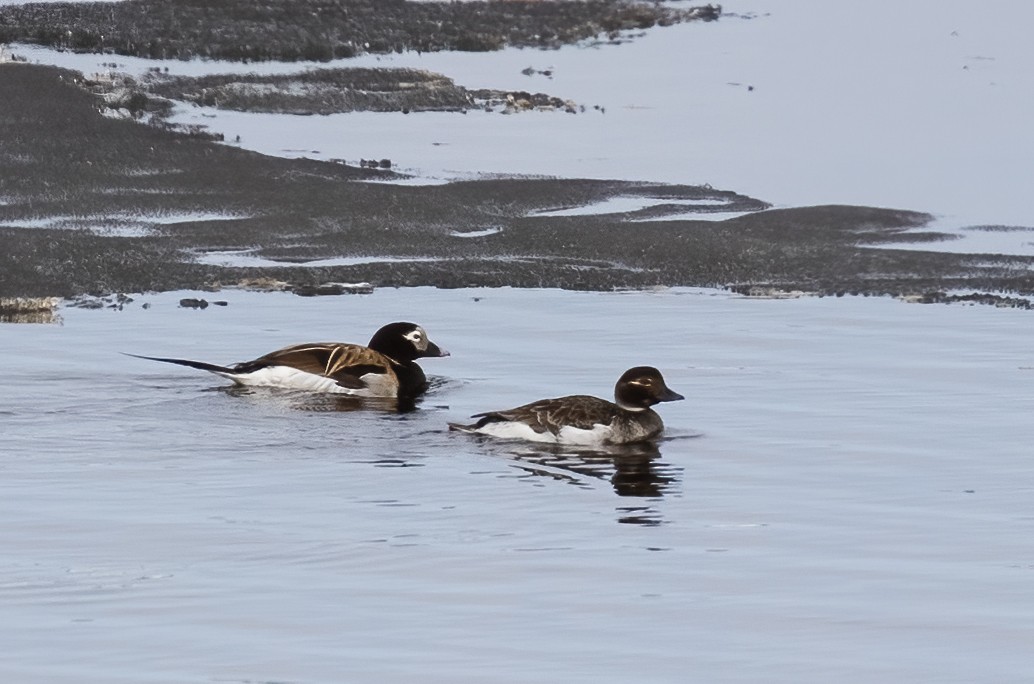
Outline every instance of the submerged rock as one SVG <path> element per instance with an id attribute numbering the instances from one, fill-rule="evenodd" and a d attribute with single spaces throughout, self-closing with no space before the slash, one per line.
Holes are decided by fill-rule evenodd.
<path id="1" fill-rule="evenodd" d="M 0 297 L 0 322 L 13 323 L 39 323 L 44 324 L 57 323 L 61 320 L 57 313 L 57 308 L 61 301 L 59 297 Z"/>

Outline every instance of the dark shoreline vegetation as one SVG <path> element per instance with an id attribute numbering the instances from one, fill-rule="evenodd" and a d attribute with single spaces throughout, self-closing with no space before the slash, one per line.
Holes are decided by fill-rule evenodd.
<path id="1" fill-rule="evenodd" d="M 923 239 L 914 231 L 931 220 L 927 214 L 878 208 L 833 206 L 772 210 L 762 201 L 713 188 L 620 181 L 536 178 L 495 178 L 424 187 L 365 182 L 398 178 L 393 172 L 318 161 L 269 157 L 141 123 L 102 116 L 96 96 L 75 85 L 80 74 L 51 67 L 6 63 L 0 69 L 0 125 L 4 142 L 0 164 L 0 296 L 61 296 L 241 286 L 277 287 L 311 292 L 328 283 L 368 282 L 376 286 L 512 286 L 602 290 L 659 286 L 718 286 L 756 294 L 774 291 L 910 295 L 921 301 L 946 301 L 943 291 L 970 290 L 1032 294 L 1031 258 L 886 249 L 893 241 Z M 657 197 L 661 203 L 636 212 L 579 216 L 538 216 L 535 212 L 582 206 L 616 196 Z M 281 263 L 263 268 L 223 267 L 194 262 L 194 254 L 240 250 Z M 722 222 L 664 218 L 687 212 L 680 200 L 718 200 L 717 210 L 753 212 Z M 298 262 L 342 256 L 396 257 L 410 260 L 317 267 L 299 266 Z M 1025 306 L 1026 299 L 991 297 L 994 302 Z"/>
<path id="2" fill-rule="evenodd" d="M 492 51 L 506 46 L 552 48 L 602 36 L 617 40 L 622 32 L 697 20 L 712 21 L 721 15 L 720 5 L 679 9 L 657 3 L 605 0 L 510 0 L 506 2 L 406 2 L 402 0 L 293 0 L 289 2 L 257 2 L 250 0 L 125 0 L 118 2 L 31 4 L 0 7 L 0 43 L 23 42 L 76 51 L 109 53 L 158 59 L 183 59 L 200 58 L 233 60 L 326 61 L 369 53 L 416 51 Z"/>

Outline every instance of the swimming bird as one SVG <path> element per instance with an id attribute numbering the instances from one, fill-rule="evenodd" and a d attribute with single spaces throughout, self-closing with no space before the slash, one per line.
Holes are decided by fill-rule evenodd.
<path id="1" fill-rule="evenodd" d="M 420 358 L 449 356 L 449 352 L 432 343 L 423 327 L 409 322 L 396 322 L 384 326 L 375 333 L 367 346 L 344 343 L 306 343 L 285 347 L 255 359 L 228 366 L 223 366 L 192 360 L 135 355 L 131 356 L 204 370 L 228 379 L 239 385 L 279 387 L 364 397 L 413 398 L 424 392 L 428 385 L 425 374 L 415 360 Z"/>
<path id="2" fill-rule="evenodd" d="M 620 377 L 615 386 L 615 403 L 588 395 L 575 395 L 538 401 L 507 410 L 485 412 L 473 415 L 478 421 L 471 424 L 450 423 L 450 429 L 468 433 L 552 443 L 589 445 L 624 444 L 654 439 L 663 432 L 663 423 L 659 415 L 649 407 L 658 403 L 681 400 L 685 398 L 668 388 L 660 372 L 654 367 L 640 366 L 629 369 Z"/>

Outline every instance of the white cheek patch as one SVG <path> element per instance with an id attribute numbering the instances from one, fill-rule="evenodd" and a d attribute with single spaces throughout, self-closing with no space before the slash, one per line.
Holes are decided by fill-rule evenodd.
<path id="1" fill-rule="evenodd" d="M 420 328 L 417 329 L 405 335 L 405 339 L 409 340 L 418 351 L 426 351 L 428 345 L 426 333 Z"/>

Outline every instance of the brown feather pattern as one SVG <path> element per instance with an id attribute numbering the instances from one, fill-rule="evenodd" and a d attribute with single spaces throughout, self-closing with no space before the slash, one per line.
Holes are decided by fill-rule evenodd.
<path id="1" fill-rule="evenodd" d="M 275 386 L 374 397 L 395 397 L 411 401 L 428 389 L 427 377 L 415 360 L 420 358 L 449 356 L 448 352 L 431 341 L 421 326 L 408 322 L 396 322 L 382 326 L 372 337 L 368 346 L 330 342 L 298 344 L 282 348 L 250 361 L 224 366 L 186 359 L 142 356 L 147 359 L 190 367 L 211 372 L 244 385 Z"/>
<path id="2" fill-rule="evenodd" d="M 585 395 L 574 395 L 558 398 L 541 400 L 511 409 L 477 414 L 472 417 L 480 417 L 485 420 L 478 423 L 483 424 L 494 420 L 523 422 L 539 433 L 549 432 L 555 435 L 565 426 L 588 430 L 599 424 L 609 425 L 620 412 L 620 408 L 611 402 L 596 397 Z"/>
<path id="3" fill-rule="evenodd" d="M 376 373 L 396 377 L 392 360 L 380 353 L 361 345 L 336 343 L 309 343 L 285 347 L 248 362 L 241 363 L 233 368 L 238 372 L 251 372 L 266 367 L 279 365 L 292 367 L 302 371 L 331 378 L 346 387 L 359 388 L 363 387 L 360 377 L 369 373 Z"/>

